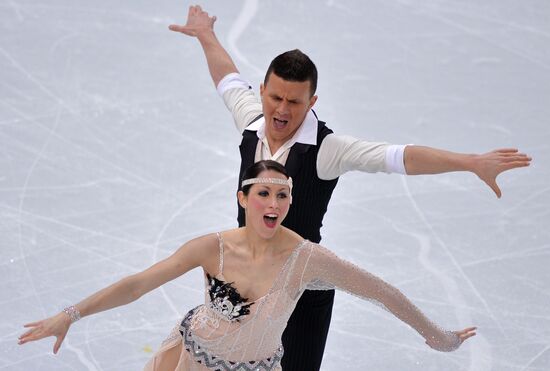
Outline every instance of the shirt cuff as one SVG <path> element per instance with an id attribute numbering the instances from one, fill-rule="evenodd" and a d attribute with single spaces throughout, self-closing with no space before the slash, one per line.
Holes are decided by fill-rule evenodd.
<path id="1" fill-rule="evenodd" d="M 224 93 L 228 90 L 237 88 L 240 89 L 251 89 L 250 85 L 247 81 L 243 79 L 239 73 L 233 72 L 235 73 L 230 73 L 222 78 L 218 84 L 217 87 L 218 94 L 223 97 Z"/>
<path id="2" fill-rule="evenodd" d="M 407 145 L 389 145 L 386 149 L 385 164 L 386 162 L 386 172 L 391 173 L 406 174 L 404 162 L 404 150 Z"/>

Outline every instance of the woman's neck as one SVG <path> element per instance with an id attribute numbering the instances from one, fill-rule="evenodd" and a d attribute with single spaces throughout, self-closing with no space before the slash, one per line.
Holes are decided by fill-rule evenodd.
<path id="1" fill-rule="evenodd" d="M 261 258 L 268 254 L 272 254 L 282 246 L 283 246 L 282 242 L 284 238 L 284 231 L 279 227 L 272 237 L 268 238 L 263 237 L 258 234 L 251 228 L 244 227 L 245 248 L 247 249 L 253 259 Z"/>

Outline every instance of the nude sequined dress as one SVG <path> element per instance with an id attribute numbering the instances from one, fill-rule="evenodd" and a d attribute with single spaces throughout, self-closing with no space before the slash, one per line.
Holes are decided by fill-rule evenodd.
<path id="1" fill-rule="evenodd" d="M 220 252 L 219 272 L 213 277 L 205 273 L 205 303 L 191 310 L 173 330 L 150 361 L 146 365 L 144 371 L 160 371 L 158 365 L 165 352 L 181 344 L 181 350 L 175 371 L 250 370 L 264 371 L 271 370 L 281 370 L 280 361 L 284 351 L 281 344 L 281 337 L 287 322 L 297 302 L 304 290 L 320 290 L 339 289 L 372 302 L 389 311 L 416 330 L 422 337 L 432 339 L 436 349 L 443 351 L 451 351 L 461 345 L 456 334 L 443 330 L 426 318 L 400 291 L 373 275 L 351 263 L 339 258 L 329 250 L 319 245 L 305 240 L 298 244 L 287 259 L 269 291 L 262 297 L 253 302 L 248 302 L 223 276 L 223 240 L 218 233 Z"/>

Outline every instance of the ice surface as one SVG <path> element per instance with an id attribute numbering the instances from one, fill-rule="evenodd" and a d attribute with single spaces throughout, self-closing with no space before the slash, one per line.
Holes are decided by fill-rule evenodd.
<path id="1" fill-rule="evenodd" d="M 322 370 L 414 370 L 525 371 L 550 369 L 550 153 L 550 3 L 543 1 L 299 1 L 204 1 L 204 8 L 218 16 L 216 31 L 243 73 L 257 89 L 271 58 L 287 49 L 300 48 L 311 56 L 320 70 L 317 112 L 337 133 L 396 143 L 422 144 L 475 154 L 501 147 L 517 147 L 533 156 L 532 167 L 503 174 L 498 179 L 504 194 L 500 200 L 471 173 L 410 177 L 395 175 L 350 173 L 342 177 L 324 222 L 323 244 L 397 286 L 437 322 L 450 329 L 479 325 L 479 335 L 454 354 L 431 351 L 414 331 L 371 304 L 341 293 L 337 297 Z M 81 320 L 72 328 L 58 356 L 51 355 L 54 338 L 20 347 L 16 343 L 24 323 L 45 317 L 128 274 L 135 273 L 173 252 L 180 244 L 195 236 L 236 226 L 234 193 L 237 185 L 239 136 L 209 77 L 202 52 L 196 40 L 168 31 L 168 24 L 185 21 L 189 3 L 174 1 L 68 1 L 4 0 L 0 5 L 0 286 L 0 370 L 139 370 L 182 315 L 203 300 L 201 272 L 192 272 L 128 306 Z"/>

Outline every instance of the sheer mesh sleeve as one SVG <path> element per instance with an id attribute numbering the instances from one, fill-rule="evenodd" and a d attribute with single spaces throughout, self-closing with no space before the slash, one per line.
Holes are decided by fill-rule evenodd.
<path id="1" fill-rule="evenodd" d="M 370 273 L 347 261 L 343 260 L 327 249 L 319 245 L 311 243 L 305 258 L 304 270 L 301 278 L 300 289 L 318 290 L 339 289 L 379 305 L 416 330 L 421 336 L 425 338 L 428 345 L 439 351 L 452 351 L 458 348 L 461 343 L 458 336 L 450 331 L 445 331 L 432 322 L 408 299 L 396 288 Z"/>

